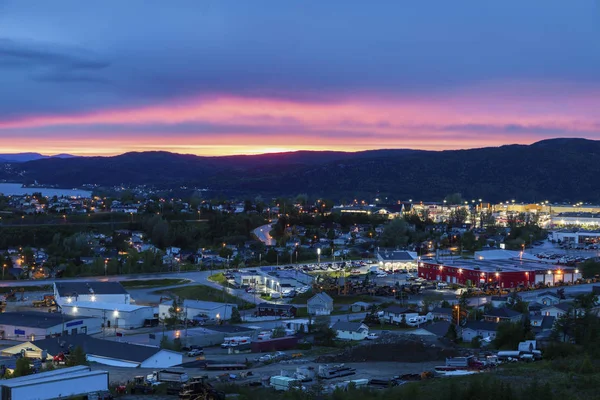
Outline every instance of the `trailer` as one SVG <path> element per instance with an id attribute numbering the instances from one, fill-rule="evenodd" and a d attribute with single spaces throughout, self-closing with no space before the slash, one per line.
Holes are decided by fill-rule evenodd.
<path id="1" fill-rule="evenodd" d="M 79 396 L 86 396 L 92 393 L 100 393 L 108 390 L 109 379 L 107 371 L 92 371 L 87 367 L 73 367 L 16 378 L 1 381 L 0 387 L 1 395 L 1 400 L 25 400 L 29 399 L 46 400 Z"/>
<path id="2" fill-rule="evenodd" d="M 446 358 L 446 367 L 452 367 L 458 369 L 480 369 L 484 367 L 484 364 L 478 360 L 473 356 L 469 356 L 467 357 L 462 357 Z"/>
<path id="3" fill-rule="evenodd" d="M 330 366 L 328 365 L 323 365 L 319 366 L 318 373 L 318 377 L 322 379 L 330 379 L 348 376 L 356 374 L 356 369 L 351 368 L 349 367 L 345 367 L 343 363 L 339 365 Z"/>
<path id="4" fill-rule="evenodd" d="M 282 376 L 272 376 L 270 379 L 270 386 L 274 388 L 275 390 L 280 391 L 288 391 L 293 388 L 297 388 L 301 387 L 301 380 L 290 377 Z"/>
<path id="5" fill-rule="evenodd" d="M 223 363 L 216 363 L 212 364 L 210 363 L 206 363 L 204 369 L 210 371 L 231 370 L 240 370 L 245 369 L 247 368 L 246 364 L 239 364 L 231 363 L 227 364 Z"/>

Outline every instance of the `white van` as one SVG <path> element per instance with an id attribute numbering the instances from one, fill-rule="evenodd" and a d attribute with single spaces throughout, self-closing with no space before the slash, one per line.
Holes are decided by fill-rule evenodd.
<path id="1" fill-rule="evenodd" d="M 221 344 L 221 348 L 237 347 L 237 346 L 251 343 L 251 338 L 246 336 L 244 337 L 233 337 L 225 338 L 223 343 Z"/>

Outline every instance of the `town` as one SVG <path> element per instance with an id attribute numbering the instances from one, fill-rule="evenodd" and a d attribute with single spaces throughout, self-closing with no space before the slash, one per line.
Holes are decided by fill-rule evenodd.
<path id="1" fill-rule="evenodd" d="M 559 359 L 596 342 L 600 263 L 599 206 L 589 204 L 525 203 L 514 200 L 493 203 L 452 194 L 437 202 L 373 198 L 341 204 L 304 195 L 288 198 L 228 200 L 204 199 L 198 194 L 183 200 L 135 190 L 117 190 L 100 196 L 88 190 L 47 196 L 33 187 L 30 194 L 0 196 L 2 264 L 0 331 L 1 349 L 2 392 L 16 398 L 32 392 L 48 392 L 48 398 L 94 394 L 101 397 L 170 396 L 185 399 L 220 399 L 243 390 L 245 395 L 302 391 L 306 396 L 360 389 L 376 394 L 391 387 L 406 391 L 413 385 L 434 389 L 452 380 L 495 375 L 505 380 L 547 360 Z"/>

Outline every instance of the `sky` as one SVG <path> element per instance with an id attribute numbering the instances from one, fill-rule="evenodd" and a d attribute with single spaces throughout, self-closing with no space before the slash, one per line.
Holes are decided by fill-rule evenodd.
<path id="1" fill-rule="evenodd" d="M 505 0 L 501 1 L 457 0 L 386 1 L 324 0 L 105 0 L 97 3 L 78 0 L 0 0 L 0 149 L 2 153 L 36 151 L 44 154 L 111 155 L 132 151 L 161 150 L 202 155 L 247 154 L 300 150 L 336 150 L 353 151 L 384 148 L 452 149 L 531 143 L 552 137 L 600 138 L 600 0 Z"/>

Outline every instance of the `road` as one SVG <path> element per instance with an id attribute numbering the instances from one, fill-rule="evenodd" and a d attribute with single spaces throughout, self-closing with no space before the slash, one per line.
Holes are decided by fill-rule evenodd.
<path id="1" fill-rule="evenodd" d="M 274 221 L 266 225 L 261 226 L 255 229 L 254 229 L 253 233 L 261 242 L 267 246 L 275 246 L 276 242 L 274 238 L 268 233 L 272 230 L 271 226 L 278 221 L 277 220 L 272 220 Z"/>

